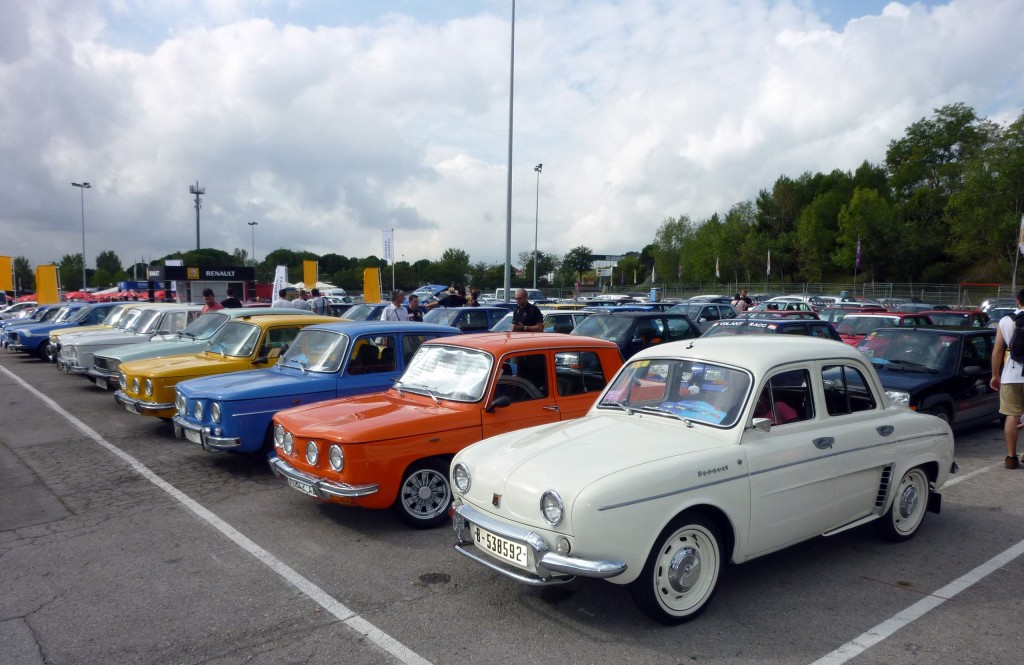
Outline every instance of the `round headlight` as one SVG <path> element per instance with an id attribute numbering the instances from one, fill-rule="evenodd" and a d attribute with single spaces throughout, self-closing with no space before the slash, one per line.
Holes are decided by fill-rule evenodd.
<path id="1" fill-rule="evenodd" d="M 541 498 L 540 504 L 541 512 L 544 518 L 550 525 L 555 526 L 561 522 L 563 517 L 564 507 L 561 497 L 555 491 L 546 491 Z"/>
<path id="2" fill-rule="evenodd" d="M 462 463 L 457 463 L 452 470 L 452 477 L 455 489 L 460 493 L 464 494 L 469 491 L 471 484 L 471 476 L 468 468 Z"/>
<path id="3" fill-rule="evenodd" d="M 144 383 L 145 392 L 146 396 L 152 397 L 153 393 L 153 384 L 151 379 L 147 378 Z"/>
<path id="4" fill-rule="evenodd" d="M 342 449 L 337 445 L 332 445 L 329 449 L 329 459 L 331 467 L 336 471 L 342 471 L 344 464 L 344 455 Z"/>
<path id="5" fill-rule="evenodd" d="M 186 412 L 186 399 L 182 393 L 176 391 L 175 400 L 175 406 L 178 413 L 184 416 Z"/>
<path id="6" fill-rule="evenodd" d="M 278 423 L 274 425 L 273 435 L 275 444 L 280 447 L 282 445 L 284 438 L 284 429 L 282 425 Z"/>
<path id="7" fill-rule="evenodd" d="M 194 418 L 199 421 L 202 421 L 204 416 L 204 408 L 203 404 L 200 400 L 196 400 L 194 408 Z"/>
<path id="8" fill-rule="evenodd" d="M 305 451 L 305 457 L 307 462 L 311 465 L 316 465 L 318 460 L 319 452 L 316 444 L 314 441 L 310 441 L 306 444 Z"/>
<path id="9" fill-rule="evenodd" d="M 292 454 L 293 450 L 293 438 L 290 432 L 285 432 L 283 441 L 282 446 L 283 451 L 287 454 Z"/>
<path id="10" fill-rule="evenodd" d="M 119 386 L 122 390 L 127 390 L 127 379 L 125 375 L 121 373 L 118 380 Z"/>
<path id="11" fill-rule="evenodd" d="M 138 377 L 134 377 L 132 381 L 132 391 L 136 394 L 138 394 L 140 389 L 140 382 Z"/>
<path id="12" fill-rule="evenodd" d="M 210 413 L 212 421 L 216 423 L 221 423 L 221 408 L 218 402 L 212 402 L 210 409 Z"/>

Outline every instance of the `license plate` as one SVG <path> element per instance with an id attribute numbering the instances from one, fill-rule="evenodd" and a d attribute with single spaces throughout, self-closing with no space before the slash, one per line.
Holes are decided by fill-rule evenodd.
<path id="1" fill-rule="evenodd" d="M 124 405 L 127 411 L 137 414 L 140 413 L 135 403 L 129 402 L 125 402 Z"/>
<path id="2" fill-rule="evenodd" d="M 199 432 L 187 429 L 184 429 L 184 434 L 186 439 L 191 442 L 197 444 L 201 444 L 201 436 Z"/>
<path id="3" fill-rule="evenodd" d="M 105 390 L 109 390 L 109 384 L 105 378 L 98 377 L 94 377 L 93 380 L 94 384 L 98 387 Z"/>
<path id="4" fill-rule="evenodd" d="M 528 568 L 528 552 L 526 546 L 510 541 L 474 525 L 473 530 L 475 545 L 513 564 L 524 568 Z"/>
<path id="5" fill-rule="evenodd" d="M 311 484 L 291 478 L 287 478 L 287 482 L 291 487 L 312 497 L 318 497 L 315 489 Z"/>

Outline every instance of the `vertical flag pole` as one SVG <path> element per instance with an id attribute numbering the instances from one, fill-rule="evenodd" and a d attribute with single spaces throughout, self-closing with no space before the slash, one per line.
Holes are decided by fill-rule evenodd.
<path id="1" fill-rule="evenodd" d="M 1021 253 L 1024 253 L 1024 214 L 1022 214 L 1018 237 L 1018 247 L 1015 253 L 1015 257 L 1013 273 L 1011 280 L 1011 294 L 1014 298 L 1017 292 L 1016 285 L 1016 279 L 1018 260 Z"/>

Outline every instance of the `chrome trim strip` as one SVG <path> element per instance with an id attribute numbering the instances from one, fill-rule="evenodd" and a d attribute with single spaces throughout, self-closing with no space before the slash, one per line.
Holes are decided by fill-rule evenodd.
<path id="1" fill-rule="evenodd" d="M 318 498 L 325 499 L 329 497 L 346 498 L 354 498 L 376 494 L 379 490 L 379 484 L 353 485 L 332 482 L 316 478 L 293 467 L 285 461 L 274 455 L 268 459 L 268 463 L 276 476 L 286 479 L 290 478 L 311 485 L 317 493 Z"/>
<path id="2" fill-rule="evenodd" d="M 124 392 L 119 390 L 114 393 L 115 402 L 123 406 L 130 404 L 141 414 L 146 414 L 175 408 L 174 402 L 168 403 L 151 403 L 129 397 Z"/>

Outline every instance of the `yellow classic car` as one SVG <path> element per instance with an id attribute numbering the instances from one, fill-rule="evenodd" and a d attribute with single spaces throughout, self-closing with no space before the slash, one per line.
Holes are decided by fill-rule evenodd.
<path id="1" fill-rule="evenodd" d="M 205 350 L 195 354 L 130 361 L 120 365 L 119 389 L 115 394 L 115 400 L 129 412 L 169 419 L 175 414 L 175 386 L 181 381 L 198 377 L 244 370 L 265 368 L 274 365 L 303 327 L 315 324 L 337 322 L 338 318 L 297 313 L 293 315 L 252 315 L 228 322 L 211 338 Z"/>

